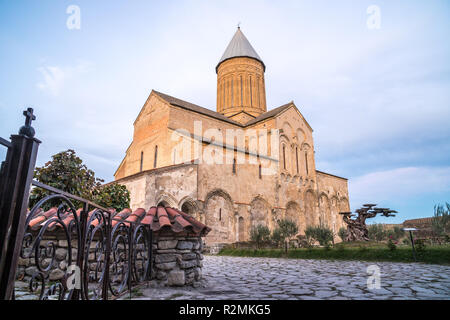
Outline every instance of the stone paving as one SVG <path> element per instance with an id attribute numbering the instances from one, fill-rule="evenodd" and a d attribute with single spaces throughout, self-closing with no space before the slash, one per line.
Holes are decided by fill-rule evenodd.
<path id="1" fill-rule="evenodd" d="M 263 258 L 249 258 L 214 256 L 204 256 L 203 279 L 198 287 L 179 288 L 169 287 L 155 288 L 151 287 L 143 288 L 134 292 L 131 299 L 173 299 L 206 300 L 255 299 L 259 300 L 270 299 L 287 299 L 291 300 L 314 299 L 337 299 L 341 300 L 356 299 L 443 299 L 450 300 L 450 266 L 420 264 L 380 262 L 340 261 Z M 368 289 L 367 280 L 370 275 L 366 268 L 371 265 L 379 266 L 380 273 L 380 289 Z M 129 299 L 129 295 L 125 295 L 120 299 Z"/>

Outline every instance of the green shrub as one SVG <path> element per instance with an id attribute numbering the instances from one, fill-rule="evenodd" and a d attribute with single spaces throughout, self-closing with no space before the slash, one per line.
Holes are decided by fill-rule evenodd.
<path id="1" fill-rule="evenodd" d="M 450 204 L 446 202 L 446 207 L 445 209 L 443 205 L 438 205 L 434 207 L 434 218 L 432 221 L 432 229 L 434 233 L 438 236 L 443 236 L 447 235 L 450 230 Z"/>
<path id="2" fill-rule="evenodd" d="M 327 227 L 323 225 L 318 225 L 320 226 L 310 226 L 306 228 L 305 233 L 306 237 L 310 239 L 312 239 L 316 241 L 321 245 L 326 247 L 328 249 L 333 241 L 333 232 Z"/>
<path id="3" fill-rule="evenodd" d="M 416 248 L 417 252 L 421 252 L 425 251 L 426 246 L 425 244 L 425 240 L 423 239 L 417 239 L 415 242 L 415 250 Z"/>
<path id="4" fill-rule="evenodd" d="M 395 242 L 394 243 L 393 239 L 390 238 L 388 241 L 387 246 L 389 249 L 389 250 L 393 251 L 396 250 L 397 246 Z"/>
<path id="5" fill-rule="evenodd" d="M 258 248 L 259 248 L 262 243 L 270 240 L 270 231 L 268 227 L 263 225 L 257 225 L 256 227 L 252 227 L 251 231 L 250 232 L 250 237 L 251 241 L 255 242 Z"/>
<path id="6" fill-rule="evenodd" d="M 394 226 L 393 231 L 393 235 L 395 240 L 397 240 L 401 238 L 405 235 L 405 231 L 399 226 Z"/>
<path id="7" fill-rule="evenodd" d="M 281 231 L 279 228 L 275 228 L 272 233 L 271 238 L 272 242 L 273 242 L 279 247 L 283 241 L 284 240 L 282 236 Z"/>
<path id="8" fill-rule="evenodd" d="M 338 236 L 340 237 L 342 241 L 345 241 L 345 239 L 347 235 L 347 229 L 345 227 L 341 227 L 338 232 Z"/>
<path id="9" fill-rule="evenodd" d="M 370 240 L 379 241 L 381 241 L 386 238 L 387 234 L 385 230 L 384 229 L 383 225 L 379 224 L 373 224 L 368 227 L 368 235 Z"/>

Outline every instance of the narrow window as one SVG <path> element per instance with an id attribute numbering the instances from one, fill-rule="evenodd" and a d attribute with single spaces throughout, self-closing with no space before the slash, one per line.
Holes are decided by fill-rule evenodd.
<path id="1" fill-rule="evenodd" d="M 232 170 L 233 174 L 236 174 L 236 160 L 234 157 L 233 161 L 233 165 Z"/>
<path id="2" fill-rule="evenodd" d="M 252 80 L 250 75 L 249 80 L 250 96 L 250 103 L 251 101 L 250 105 L 252 106 Z"/>
<path id="3" fill-rule="evenodd" d="M 260 94 L 260 86 L 259 77 L 257 80 L 257 85 L 258 101 L 258 107 L 261 107 Z"/>
<path id="4" fill-rule="evenodd" d="M 219 221 L 221 221 L 221 214 L 222 210 L 220 207 L 219 212 Z"/>
<path id="5" fill-rule="evenodd" d="M 285 145 L 283 145 L 283 166 L 285 170 L 286 168 L 286 164 L 285 149 Z"/>
<path id="6" fill-rule="evenodd" d="M 262 179 L 262 167 L 260 163 L 259 166 L 259 179 Z"/>
<path id="7" fill-rule="evenodd" d="M 241 88 L 241 106 L 243 106 L 243 81 L 242 76 L 240 76 Z"/>
<path id="8" fill-rule="evenodd" d="M 299 173 L 299 169 L 298 156 L 298 147 L 296 147 L 296 161 L 297 175 Z"/>
<path id="9" fill-rule="evenodd" d="M 232 108 L 233 104 L 233 78 L 231 81 L 231 101 L 230 105 Z"/>
<path id="10" fill-rule="evenodd" d="M 307 176 L 309 174 L 308 165 L 308 161 L 307 152 L 305 152 L 305 158 L 306 166 L 306 170 Z"/>
<path id="11" fill-rule="evenodd" d="M 158 147 L 156 144 L 155 148 L 154 159 L 154 166 L 152 167 L 156 168 L 157 164 Z"/>
<path id="12" fill-rule="evenodd" d="M 226 83 L 224 79 L 223 84 L 223 106 L 222 111 L 225 107 L 225 103 L 226 89 Z"/>
<path id="13" fill-rule="evenodd" d="M 143 170 L 143 151 L 141 152 L 140 163 L 140 172 L 144 171 Z"/>

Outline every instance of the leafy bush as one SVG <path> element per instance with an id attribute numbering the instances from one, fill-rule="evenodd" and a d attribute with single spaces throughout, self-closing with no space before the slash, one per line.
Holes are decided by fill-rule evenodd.
<path id="1" fill-rule="evenodd" d="M 278 246 L 280 246 L 283 241 L 284 240 L 282 236 L 281 231 L 279 228 L 275 228 L 272 233 L 271 238 L 272 241 Z"/>
<path id="2" fill-rule="evenodd" d="M 338 232 L 338 236 L 340 237 L 342 241 L 345 241 L 345 239 L 347 235 L 347 228 L 343 227 L 341 227 Z"/>
<path id="3" fill-rule="evenodd" d="M 394 226 L 393 231 L 393 237 L 396 241 L 397 240 L 401 238 L 405 235 L 405 231 L 399 226 Z"/>
<path id="4" fill-rule="evenodd" d="M 379 224 L 373 224 L 369 226 L 368 227 L 368 235 L 370 240 L 379 241 L 381 241 L 386 238 L 387 235 L 385 230 L 384 229 L 383 225 Z"/>
<path id="5" fill-rule="evenodd" d="M 327 227 L 323 225 L 318 225 L 320 226 L 310 226 L 306 228 L 305 233 L 306 237 L 310 239 L 312 239 L 318 241 L 320 245 L 324 246 L 328 249 L 333 241 L 333 232 Z"/>
<path id="6" fill-rule="evenodd" d="M 102 186 L 103 180 L 96 177 L 94 171 L 90 170 L 76 154 L 74 150 L 69 149 L 58 153 L 52 156 L 52 160 L 48 162 L 42 167 L 35 168 L 34 177 L 38 181 L 53 187 L 94 202 L 105 207 L 111 207 L 120 210 L 129 206 L 130 196 L 125 187 L 117 184 Z M 43 198 L 51 193 L 41 188 L 33 188 L 30 194 L 29 203 L 30 209 Z M 50 201 L 42 208 L 47 209 L 53 206 L 58 205 L 60 201 Z M 77 201 L 72 201 L 76 209 L 82 207 L 82 203 Z"/>
<path id="7" fill-rule="evenodd" d="M 432 229 L 434 233 L 438 236 L 444 236 L 450 232 L 450 204 L 446 202 L 446 208 L 442 205 L 438 205 L 434 207 L 434 218 L 432 222 Z"/>
<path id="8" fill-rule="evenodd" d="M 389 249 L 389 250 L 394 251 L 397 247 L 397 243 L 391 238 L 389 238 L 387 245 Z"/>
<path id="9" fill-rule="evenodd" d="M 270 239 L 270 231 L 268 227 L 263 225 L 257 225 L 256 227 L 252 227 L 250 231 L 250 237 L 251 241 L 255 242 L 258 248 L 260 247 L 261 243 L 266 242 Z"/>
<path id="10" fill-rule="evenodd" d="M 119 212 L 125 208 L 129 208 L 130 204 L 130 195 L 125 185 L 115 184 L 110 184 L 96 188 L 94 192 L 94 202 L 106 208 L 114 208 Z"/>
<path id="11" fill-rule="evenodd" d="M 274 242 L 279 246 L 282 242 L 284 242 L 289 238 L 297 234 L 298 230 L 296 223 L 289 219 L 282 219 L 277 221 L 278 227 L 274 229 L 271 237 Z"/>
<path id="12" fill-rule="evenodd" d="M 425 251 L 425 247 L 426 247 L 424 239 L 418 239 L 416 240 L 415 241 L 415 248 L 418 252 L 422 252 Z"/>

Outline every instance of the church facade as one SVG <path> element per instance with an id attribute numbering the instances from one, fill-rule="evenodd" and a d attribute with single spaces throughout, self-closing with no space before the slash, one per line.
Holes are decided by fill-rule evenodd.
<path id="1" fill-rule="evenodd" d="M 216 67 L 217 79 L 217 112 L 153 90 L 135 120 L 133 140 L 115 174 L 115 182 L 126 185 L 131 195 L 131 208 L 147 208 L 160 204 L 180 208 L 213 229 L 206 238 L 207 244 L 218 244 L 249 240 L 250 231 L 253 226 L 263 224 L 274 230 L 279 219 L 288 218 L 297 223 L 300 234 L 304 234 L 305 228 L 310 225 L 326 224 L 336 233 L 344 224 L 339 211 L 350 211 L 347 179 L 316 170 L 313 137 L 311 127 L 292 101 L 267 112 L 264 74 L 265 70 L 264 64 L 239 27 Z"/>

